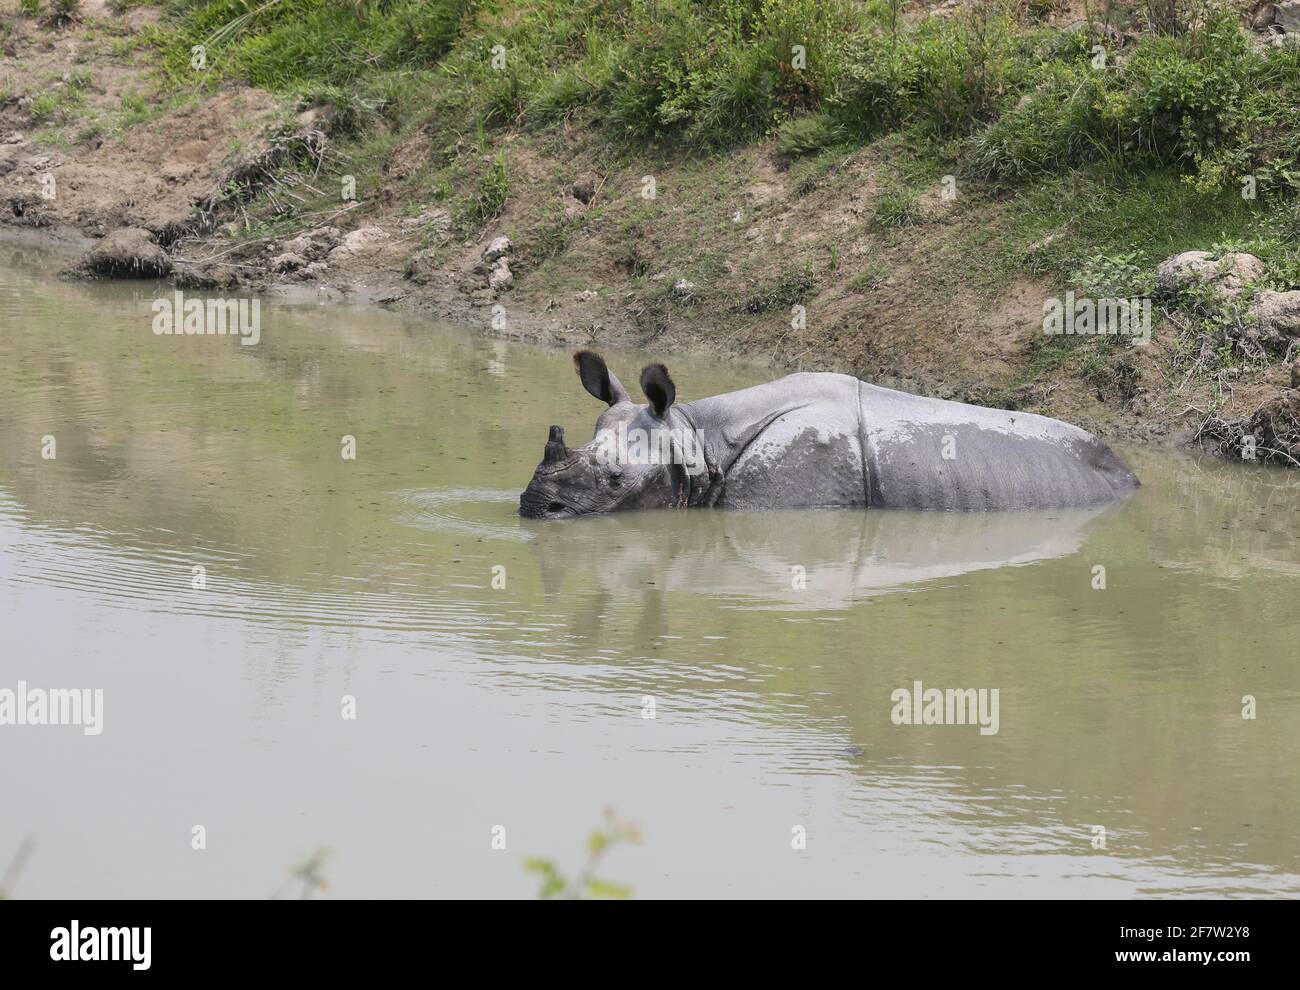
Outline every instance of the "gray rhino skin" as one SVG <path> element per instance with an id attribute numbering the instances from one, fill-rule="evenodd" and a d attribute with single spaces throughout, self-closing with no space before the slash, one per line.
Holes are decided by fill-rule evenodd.
<path id="1" fill-rule="evenodd" d="M 520 500 L 521 516 L 550 519 L 633 509 L 711 507 L 747 510 L 789 508 L 851 507 L 957 511 L 1025 510 L 1091 506 L 1116 500 L 1140 484 L 1126 463 L 1101 441 L 1081 429 L 1047 417 L 922 397 L 871 385 L 842 374 L 803 373 L 723 395 L 675 404 L 675 387 L 663 364 L 648 365 L 640 377 L 648 404 L 636 405 L 599 355 L 582 350 L 574 358 L 584 388 L 609 406 L 597 420 L 596 437 L 582 448 L 566 448 L 561 428 L 552 425 L 543 460 Z M 607 440 L 621 430 L 663 439 L 673 456 L 611 457 Z"/>

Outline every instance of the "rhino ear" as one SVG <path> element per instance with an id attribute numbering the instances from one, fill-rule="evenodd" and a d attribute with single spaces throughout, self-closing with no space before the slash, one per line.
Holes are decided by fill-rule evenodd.
<path id="1" fill-rule="evenodd" d="M 629 395 L 613 373 L 608 369 L 604 360 L 596 353 L 584 350 L 574 354 L 574 364 L 583 386 L 591 395 L 612 406 L 620 402 L 630 401 Z"/>
<path id="2" fill-rule="evenodd" d="M 640 380 L 641 387 L 647 398 L 655 415 L 662 418 L 675 399 L 675 386 L 664 365 L 656 363 L 647 366 L 642 370 Z"/>

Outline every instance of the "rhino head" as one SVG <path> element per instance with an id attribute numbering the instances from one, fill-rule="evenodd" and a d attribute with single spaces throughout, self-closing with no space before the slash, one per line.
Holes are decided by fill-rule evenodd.
<path id="1" fill-rule="evenodd" d="M 687 415 L 672 409 L 676 389 L 664 365 L 654 364 L 644 367 L 639 381 L 648 403 L 634 404 L 628 393 L 600 356 L 587 350 L 574 355 L 576 371 L 586 391 L 609 407 L 597 418 L 594 439 L 579 448 L 566 447 L 563 428 L 551 425 L 542 460 L 520 499 L 520 515 L 531 518 L 555 519 L 633 509 L 684 507 L 708 479 L 702 445 Z"/>

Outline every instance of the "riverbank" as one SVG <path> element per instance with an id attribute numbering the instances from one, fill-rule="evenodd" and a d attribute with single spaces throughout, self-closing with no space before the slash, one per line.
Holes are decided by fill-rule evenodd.
<path id="1" fill-rule="evenodd" d="M 433 4 L 381 8 L 284 1 L 258 13 L 237 3 L 178 3 L 164 16 L 148 5 L 85 3 L 67 19 L 0 0 L 8 27 L 0 86 L 0 223 L 97 247 L 80 272 L 164 275 L 183 287 L 368 301 L 560 346 L 624 345 L 788 368 L 841 371 L 908 391 L 1059 416 L 1107 437 L 1184 443 L 1195 436 L 1235 457 L 1251 448 L 1287 464 L 1300 448 L 1289 291 L 1300 282 L 1292 185 L 1274 118 L 1300 89 L 1300 61 L 1285 41 L 1283 9 L 1231 10 L 1156 33 L 1137 10 L 1091 17 L 1080 7 L 1005 8 L 982 4 L 894 8 L 779 3 L 725 6 L 738 21 L 680 4 Z M 1150 343 L 1134 346 L 1120 336 L 1044 334 L 1044 305 L 1065 298 L 1154 298 Z M 1157 265 L 1185 251 L 1208 251 L 1213 273 L 1158 284 Z M 1246 104 L 1221 94 L 1266 80 L 1278 104 Z M 1280 300 L 1284 317 L 1260 332 L 1259 300 Z M 909 79 L 912 104 L 897 101 L 899 78 L 872 75 L 882 63 Z M 653 31 L 657 62 L 632 43 Z M 1135 135 L 1107 149 L 1108 127 Z M 1092 88 L 1076 107 L 1068 96 L 1078 85 Z M 1094 42 L 1110 60 L 1098 69 Z"/>

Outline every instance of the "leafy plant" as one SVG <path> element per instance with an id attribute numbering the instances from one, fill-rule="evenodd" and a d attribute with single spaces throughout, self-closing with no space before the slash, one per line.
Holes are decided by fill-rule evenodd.
<path id="1" fill-rule="evenodd" d="M 1155 295 L 1155 273 L 1138 251 L 1114 254 L 1095 253 L 1075 272 L 1072 281 L 1077 292 L 1094 297 L 1117 298 L 1142 297 Z"/>
<path id="2" fill-rule="evenodd" d="M 635 824 L 618 818 L 612 810 L 607 808 L 604 813 L 604 824 L 591 832 L 586 843 L 586 860 L 572 879 L 565 876 L 551 858 L 531 857 L 525 861 L 525 869 L 538 875 L 541 882 L 538 896 L 542 899 L 626 899 L 632 896 L 632 888 L 628 885 L 616 883 L 597 877 L 596 871 L 604 857 L 617 846 L 624 844 L 638 844 L 641 840 L 640 830 Z"/>
<path id="3" fill-rule="evenodd" d="M 319 848 L 314 851 L 302 862 L 290 868 L 288 879 L 271 895 L 271 899 L 279 899 L 293 888 L 295 884 L 301 884 L 299 899 L 308 900 L 318 891 L 329 890 L 329 885 L 322 872 L 322 868 L 331 854 L 330 849 Z"/>

